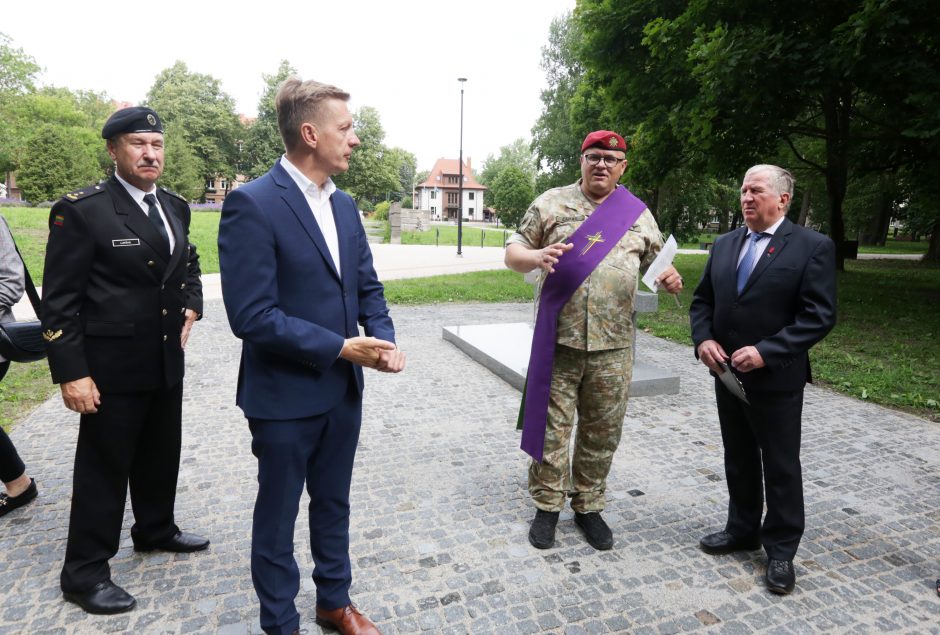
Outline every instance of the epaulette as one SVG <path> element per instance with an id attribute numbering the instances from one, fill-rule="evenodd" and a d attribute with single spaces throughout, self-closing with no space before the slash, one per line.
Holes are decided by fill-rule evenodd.
<path id="1" fill-rule="evenodd" d="M 87 186 L 84 188 L 66 194 L 63 198 L 72 202 L 80 200 L 96 194 L 104 192 L 104 188 L 101 182 L 96 184 Z"/>
<path id="2" fill-rule="evenodd" d="M 188 205 L 188 201 L 184 197 L 179 194 L 168 189 L 160 185 L 160 190 L 163 192 L 180 200 Z"/>

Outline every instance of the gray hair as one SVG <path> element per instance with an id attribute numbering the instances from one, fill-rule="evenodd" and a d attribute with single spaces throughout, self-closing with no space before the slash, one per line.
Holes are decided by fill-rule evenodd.
<path id="1" fill-rule="evenodd" d="M 293 76 L 286 79 L 279 85 L 275 100 L 278 125 L 285 147 L 289 152 L 300 143 L 300 128 L 303 123 L 319 121 L 323 104 L 326 100 L 333 99 L 347 101 L 351 95 L 335 86 L 311 80 L 303 81 Z"/>
<path id="2" fill-rule="evenodd" d="M 784 212 L 788 210 L 793 198 L 795 180 L 791 173 L 785 169 L 778 166 L 767 164 L 757 164 L 748 169 L 745 175 L 745 179 L 750 175 L 756 173 L 767 173 L 768 177 L 768 181 L 776 194 L 788 193 L 789 197 Z"/>

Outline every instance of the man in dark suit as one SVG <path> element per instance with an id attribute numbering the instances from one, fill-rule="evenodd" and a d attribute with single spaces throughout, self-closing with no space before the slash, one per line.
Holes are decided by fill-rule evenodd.
<path id="1" fill-rule="evenodd" d="M 313 577 L 317 589 L 316 620 L 345 633 L 378 634 L 374 625 L 352 605 L 348 593 L 351 582 L 349 551 L 349 494 L 353 462 L 360 432 L 363 366 L 398 373 L 406 360 L 394 343 L 394 330 L 355 203 L 350 196 L 336 188 L 330 177 L 348 169 L 348 158 L 359 143 L 347 105 L 348 94 L 333 86 L 291 78 L 282 83 L 276 96 L 277 120 L 286 151 L 268 173 L 232 192 L 224 203 L 219 232 L 219 253 L 223 296 L 231 328 L 243 342 L 236 400 L 249 422 L 253 453 L 257 458 L 259 487 L 254 511 L 251 561 L 253 582 L 261 604 L 261 626 L 266 633 L 290 633 L 299 631 L 299 615 L 293 601 L 299 589 L 299 570 L 293 555 L 294 526 L 304 482 L 310 497 L 309 514 L 310 543 L 315 566 Z M 360 323 L 367 336 L 359 336 Z"/>
<path id="2" fill-rule="evenodd" d="M 115 112 L 101 130 L 116 169 L 113 178 L 66 195 L 51 210 L 44 273 L 41 315 L 53 382 L 59 384 L 66 407 L 81 414 L 74 470 L 71 515 L 61 586 L 65 598 L 91 613 L 111 614 L 133 609 L 135 599 L 111 581 L 108 560 L 117 553 L 129 483 L 135 522 L 130 531 L 136 551 L 191 552 L 207 548 L 209 540 L 180 531 L 173 519 L 181 446 L 181 416 L 185 345 L 192 325 L 203 309 L 198 256 L 188 240 L 190 209 L 184 199 L 154 184 L 163 172 L 164 145 L 162 124 L 154 110 L 135 106 Z"/>
<path id="3" fill-rule="evenodd" d="M 776 166 L 758 164 L 747 171 L 739 196 L 746 226 L 716 239 L 690 308 L 692 335 L 697 357 L 716 375 L 715 390 L 725 454 L 725 467 L 729 496 L 728 518 L 725 529 L 701 538 L 700 547 L 709 554 L 722 554 L 764 547 L 769 559 L 765 579 L 769 590 L 782 595 L 791 592 L 796 581 L 792 562 L 805 526 L 800 459 L 801 417 L 805 382 L 812 381 L 808 353 L 835 325 L 836 294 L 834 244 L 825 236 L 790 222 L 785 216 L 792 198 L 794 180 L 789 172 Z M 716 377 L 724 372 L 735 373 L 746 392 L 747 403 L 737 397 Z M 761 526 L 765 489 L 767 513 Z"/>

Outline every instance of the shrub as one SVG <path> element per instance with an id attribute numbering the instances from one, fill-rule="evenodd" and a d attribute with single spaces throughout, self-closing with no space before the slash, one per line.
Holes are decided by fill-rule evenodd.
<path id="1" fill-rule="evenodd" d="M 373 218 L 377 220 L 388 220 L 388 214 L 391 204 L 387 201 L 383 201 L 375 205 Z"/>

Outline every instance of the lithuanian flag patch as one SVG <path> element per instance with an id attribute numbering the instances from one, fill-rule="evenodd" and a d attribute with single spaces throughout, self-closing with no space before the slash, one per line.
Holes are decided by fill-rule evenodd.
<path id="1" fill-rule="evenodd" d="M 56 226 L 63 226 L 64 222 L 64 216 L 60 214 L 56 214 L 54 218 L 53 224 Z"/>

